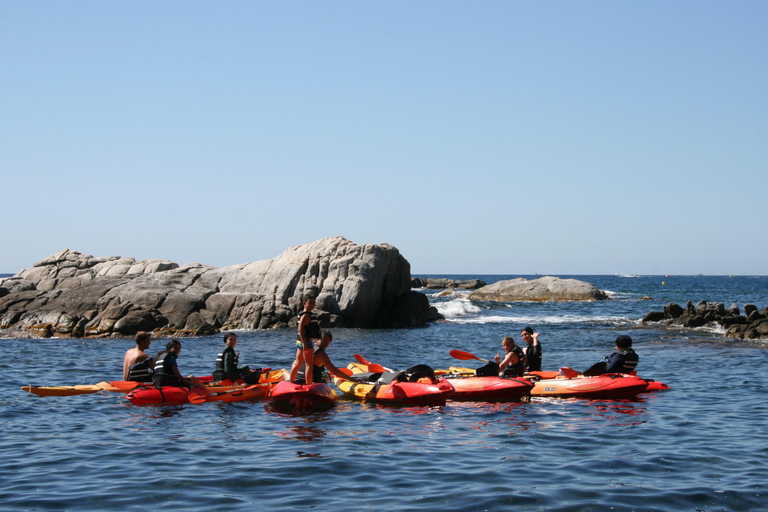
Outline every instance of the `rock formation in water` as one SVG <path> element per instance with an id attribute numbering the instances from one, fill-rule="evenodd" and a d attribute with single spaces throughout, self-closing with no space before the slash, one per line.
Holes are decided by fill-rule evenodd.
<path id="1" fill-rule="evenodd" d="M 425 295 L 411 290 L 409 264 L 396 248 L 388 244 L 357 245 L 341 237 L 335 237 L 288 249 L 277 258 L 219 268 L 193 263 L 181 266 L 166 260 L 137 260 L 116 256 L 97 258 L 66 249 L 9 278 L 0 279 L 0 328 L 21 330 L 42 336 L 127 336 L 141 330 L 154 331 L 159 335 L 205 335 L 224 329 L 262 329 L 295 326 L 297 313 L 302 309 L 301 296 L 312 289 L 317 295 L 317 312 L 323 325 L 370 328 L 416 326 L 440 318 Z"/>
<path id="2" fill-rule="evenodd" d="M 476 279 L 466 280 L 457 280 L 446 278 L 411 278 L 411 286 L 414 288 L 441 289 L 447 289 L 451 288 L 462 289 L 476 289 L 481 288 L 487 285 L 484 281 Z"/>
<path id="3" fill-rule="evenodd" d="M 469 300 L 504 302 L 520 300 L 533 301 L 571 301 L 602 300 L 607 298 L 606 294 L 590 283 L 574 279 L 564 279 L 550 276 L 546 276 L 538 279 L 530 280 L 523 278 L 501 281 L 482 287 L 469 295 Z"/>
<path id="4" fill-rule="evenodd" d="M 768 307 L 760 311 L 755 304 L 744 304 L 744 314 L 740 314 L 739 307 L 735 303 L 726 309 L 723 302 L 709 302 L 702 300 L 694 306 L 689 300 L 685 309 L 676 303 L 670 303 L 661 311 L 652 311 L 645 315 L 641 322 L 643 324 L 659 323 L 663 325 L 690 328 L 703 327 L 709 325 L 714 327 L 718 326 L 726 328 L 726 337 L 743 339 L 747 338 L 751 339 L 768 338 Z"/>

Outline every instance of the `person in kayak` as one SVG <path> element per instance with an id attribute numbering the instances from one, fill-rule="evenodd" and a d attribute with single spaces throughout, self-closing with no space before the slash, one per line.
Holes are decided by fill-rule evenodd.
<path id="1" fill-rule="evenodd" d="M 127 381 L 131 380 L 137 382 L 151 382 L 152 369 L 154 368 L 154 359 L 144 352 L 151 345 L 150 333 L 143 331 L 139 331 L 135 336 L 136 347 L 129 349 L 125 354 L 123 368 L 123 380 Z"/>
<path id="2" fill-rule="evenodd" d="M 312 292 L 308 292 L 303 295 L 302 300 L 304 309 L 299 313 L 298 334 L 296 357 L 291 367 L 290 376 L 290 381 L 295 383 L 297 374 L 302 363 L 304 364 L 307 384 L 313 383 L 312 373 L 314 353 L 313 344 L 313 340 L 320 340 L 321 336 L 319 322 L 318 318 L 313 312 L 316 306 L 316 295 Z"/>
<path id="3" fill-rule="evenodd" d="M 247 384 L 253 384 L 258 383 L 261 372 L 260 370 L 251 371 L 248 366 L 238 367 L 239 356 L 234 349 L 237 344 L 237 335 L 228 331 L 223 337 L 225 347 L 223 351 L 217 355 L 216 363 L 216 367 L 213 373 L 213 378 L 216 383 L 229 378 L 233 382 L 238 380 L 242 380 Z"/>
<path id="4" fill-rule="evenodd" d="M 187 377 L 182 376 L 178 368 L 176 360 L 180 353 L 181 347 L 181 343 L 175 339 L 171 339 L 166 346 L 166 350 L 159 352 L 155 361 L 155 367 L 152 381 L 155 387 L 161 388 L 165 386 L 196 387 L 206 390 L 205 386 L 195 377 L 192 374 Z"/>
<path id="5" fill-rule="evenodd" d="M 605 358 L 605 361 L 598 362 L 583 373 L 586 376 L 595 376 L 607 373 L 630 373 L 634 371 L 639 361 L 639 357 L 632 348 L 632 339 L 626 335 L 622 335 L 616 338 L 615 345 L 615 352 Z"/>
<path id="6" fill-rule="evenodd" d="M 539 333 L 535 333 L 530 326 L 526 326 L 521 332 L 521 336 L 526 345 L 524 352 L 526 359 L 526 369 L 528 372 L 541 370 L 542 349 L 538 339 Z"/>
<path id="7" fill-rule="evenodd" d="M 320 339 L 316 342 L 316 346 L 313 350 L 312 380 L 309 382 L 305 382 L 305 375 L 304 371 L 297 371 L 296 383 L 306 383 L 306 384 L 327 382 L 326 370 L 336 377 L 345 380 L 350 380 L 350 377 L 339 370 L 331 361 L 326 351 L 333 338 L 331 333 L 324 329 L 320 334 Z"/>
<path id="8" fill-rule="evenodd" d="M 516 345 L 512 336 L 503 337 L 502 346 L 506 353 L 502 360 L 500 352 L 493 358 L 498 365 L 498 369 L 499 377 L 508 376 L 518 377 L 524 374 L 526 362 L 526 357 L 522 349 Z"/>

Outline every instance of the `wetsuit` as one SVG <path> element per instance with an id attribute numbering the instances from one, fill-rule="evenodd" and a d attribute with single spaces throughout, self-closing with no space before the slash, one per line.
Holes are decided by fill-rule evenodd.
<path id="1" fill-rule="evenodd" d="M 180 381 L 173 370 L 177 366 L 176 357 L 173 353 L 165 351 L 158 354 L 155 364 L 155 370 L 152 379 L 153 384 L 157 387 L 171 386 L 188 387 Z"/>
<path id="2" fill-rule="evenodd" d="M 540 344 L 536 344 L 532 343 L 526 345 L 525 352 L 527 367 L 527 371 L 541 371 L 541 366 L 542 350 Z"/>
<path id="3" fill-rule="evenodd" d="M 327 378 L 326 371 L 324 366 L 313 365 L 313 383 L 323 383 L 327 382 Z M 305 384 L 305 375 L 303 370 L 300 370 L 297 374 L 296 382 L 301 384 Z M 315 352 L 315 356 L 320 353 L 325 351 L 320 347 L 316 347 Z"/>
<path id="4" fill-rule="evenodd" d="M 606 373 L 630 373 L 634 371 L 639 361 L 639 357 L 631 347 L 627 349 L 622 349 L 616 352 L 612 353 L 609 357 L 606 369 Z"/>
<path id="5" fill-rule="evenodd" d="M 511 364 L 505 368 L 504 373 L 505 376 L 511 376 L 515 377 L 523 375 L 525 370 L 525 355 L 522 349 L 517 345 L 512 348 L 511 352 L 513 352 L 517 355 L 518 359 L 517 363 Z"/>
<path id="6" fill-rule="evenodd" d="M 128 378 L 127 380 L 135 382 L 152 382 L 153 371 L 150 367 L 151 358 L 148 358 L 142 361 L 129 366 Z"/>

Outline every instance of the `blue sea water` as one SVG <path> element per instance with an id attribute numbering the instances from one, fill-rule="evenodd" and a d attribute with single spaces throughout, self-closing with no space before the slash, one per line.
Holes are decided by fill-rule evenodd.
<path id="1" fill-rule="evenodd" d="M 611 352 L 616 335 L 629 333 L 640 356 L 639 375 L 667 382 L 673 389 L 628 400 L 537 399 L 511 404 L 449 403 L 444 407 L 391 408 L 343 400 L 330 411 L 297 417 L 276 412 L 263 402 L 137 408 L 115 393 L 43 398 L 21 392 L 20 385 L 84 384 L 120 378 L 123 352 L 134 344 L 131 339 L 0 339 L 2 435 L 0 439 L 0 510 L 143 510 L 159 508 L 181 510 L 386 510 L 737 511 L 765 510 L 768 493 L 768 404 L 768 353 L 765 340 L 731 340 L 718 329 L 683 330 L 638 325 L 638 319 L 670 302 L 705 301 L 768 306 L 768 277 L 688 276 L 575 276 L 610 292 L 610 300 L 584 303 L 478 303 L 467 300 L 465 291 L 438 298 L 438 291 L 423 290 L 449 321 L 415 329 L 391 330 L 336 329 L 329 354 L 341 366 L 360 353 L 373 362 L 400 369 L 422 362 L 437 368 L 483 364 L 452 359 L 447 352 L 458 348 L 488 359 L 498 352 L 503 335 L 518 337 L 525 324 L 541 332 L 545 370 L 567 365 L 582 370 Z M 292 330 L 238 332 L 241 365 L 288 367 L 295 353 Z M 222 343 L 219 336 L 184 339 L 179 364 L 183 373 L 209 374 Z M 444 276 L 457 279 L 480 278 L 489 283 L 519 276 Z M 158 350 L 165 340 L 154 340 L 151 349 Z"/>

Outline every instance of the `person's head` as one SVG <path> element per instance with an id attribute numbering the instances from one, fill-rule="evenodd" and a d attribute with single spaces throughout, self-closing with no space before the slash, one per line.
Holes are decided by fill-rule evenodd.
<path id="1" fill-rule="evenodd" d="M 533 330 L 530 326 L 526 326 L 521 332 L 521 337 L 523 341 L 529 344 L 532 343 L 533 339 Z"/>
<path id="2" fill-rule="evenodd" d="M 507 336 L 503 338 L 502 343 L 503 348 L 508 352 L 511 351 L 515 344 L 513 337 L 509 336 Z"/>
<path id="3" fill-rule="evenodd" d="M 616 348 L 624 350 L 631 348 L 632 344 L 632 340 L 629 336 L 625 335 L 620 335 L 622 336 L 617 337 L 615 343 Z"/>
<path id="4" fill-rule="evenodd" d="M 328 347 L 333 339 L 331 332 L 327 330 L 321 330 L 320 335 L 321 335 L 320 339 L 317 343 L 317 345 L 324 349 Z"/>
<path id="5" fill-rule="evenodd" d="M 315 308 L 316 301 L 316 297 L 315 293 L 310 291 L 305 293 L 302 298 L 302 302 L 305 310 L 311 310 Z"/>
<path id="6" fill-rule="evenodd" d="M 181 344 L 179 340 L 175 339 L 171 339 L 167 344 L 166 347 L 166 351 L 169 352 L 173 353 L 176 355 L 178 355 L 181 349 Z"/>
<path id="7" fill-rule="evenodd" d="M 150 346 L 150 333 L 143 331 L 139 331 L 135 336 L 135 340 L 136 344 L 140 350 L 144 350 Z"/>
<path id="8" fill-rule="evenodd" d="M 228 332 L 223 335 L 223 340 L 225 344 L 233 347 L 236 346 L 237 342 L 237 338 L 235 334 L 231 332 Z"/>

